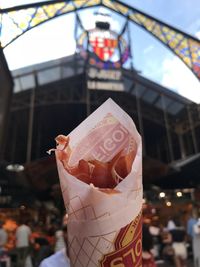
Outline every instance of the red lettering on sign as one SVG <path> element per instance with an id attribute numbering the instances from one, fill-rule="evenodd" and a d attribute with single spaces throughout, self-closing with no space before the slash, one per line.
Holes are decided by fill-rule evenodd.
<path id="1" fill-rule="evenodd" d="M 142 265 L 142 223 L 141 212 L 132 223 L 125 227 L 121 229 L 115 241 L 115 251 L 112 252 L 104 256 L 104 257 L 101 262 L 101 267 L 135 267 L 133 266 L 141 267 Z"/>

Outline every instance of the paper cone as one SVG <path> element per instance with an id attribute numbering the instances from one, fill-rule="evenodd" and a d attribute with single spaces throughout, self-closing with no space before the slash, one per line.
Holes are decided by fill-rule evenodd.
<path id="1" fill-rule="evenodd" d="M 69 134 L 70 156 L 68 159 L 68 164 L 75 165 L 83 158 L 87 160 L 102 160 L 102 162 L 110 162 L 116 154 L 123 150 L 123 155 L 128 153 L 134 149 L 134 159 L 131 165 L 130 173 L 119 183 L 114 188 L 107 191 L 97 188 L 92 184 L 88 184 L 72 175 L 73 171 L 66 170 L 66 165 L 60 159 L 60 154 L 64 148 L 60 145 L 56 152 L 57 164 L 64 202 L 69 215 L 68 231 L 69 233 L 69 253 L 72 267 L 138 267 L 142 266 L 142 242 L 141 238 L 142 232 L 141 216 L 142 204 L 142 148 L 141 139 L 131 118 L 112 100 L 110 98 L 103 104 L 74 130 Z M 96 177 L 92 177 L 93 181 L 101 186 L 105 185 L 106 181 L 95 181 Z M 117 182 L 118 175 L 112 172 Z M 113 185 L 113 181 L 107 185 Z"/>

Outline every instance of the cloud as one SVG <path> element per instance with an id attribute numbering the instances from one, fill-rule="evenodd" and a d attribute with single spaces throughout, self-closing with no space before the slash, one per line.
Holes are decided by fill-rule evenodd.
<path id="1" fill-rule="evenodd" d="M 17 0 L 0 0 L 0 6 L 2 9 L 5 8 L 16 6 L 27 4 L 38 2 L 43 2 L 46 0 L 39 0 L 41 1 L 35 0 L 19 0 L 21 1 Z"/>
<path id="2" fill-rule="evenodd" d="M 175 57 L 165 59 L 162 64 L 163 76 L 161 82 L 162 85 L 169 88 L 183 96 L 197 103 L 200 103 L 200 82 L 181 60 L 178 57 L 174 56 Z"/>
<path id="3" fill-rule="evenodd" d="M 195 35 L 199 40 L 200 38 L 200 31 L 198 31 Z"/>
<path id="4" fill-rule="evenodd" d="M 74 38 L 73 25 L 73 14 L 70 14 L 66 16 L 65 15 L 52 20 L 45 23 L 32 29 L 21 36 L 16 40 L 5 48 L 4 51 L 10 70 L 12 70 L 39 63 L 67 56 L 73 54 L 76 48 Z M 69 25 L 69 27 L 62 27 L 59 25 Z"/>

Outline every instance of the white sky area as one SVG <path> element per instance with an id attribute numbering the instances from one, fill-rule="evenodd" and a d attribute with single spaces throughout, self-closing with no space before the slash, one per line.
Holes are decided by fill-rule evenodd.
<path id="1" fill-rule="evenodd" d="M 142 75 L 166 87 L 171 89 L 195 102 L 200 103 L 200 82 L 181 60 L 148 33 L 131 23 L 131 40 L 133 44 L 132 48 L 135 68 L 140 71 Z M 69 14 L 60 17 L 38 26 L 24 34 L 4 49 L 4 52 L 10 69 L 13 70 L 26 66 L 67 56 L 74 53 L 75 49 L 74 32 L 74 14 Z M 189 0 L 167 0 L 162 0 L 158 1 L 150 0 L 143 1 L 139 0 L 133 0 L 131 5 L 140 10 L 155 17 L 200 39 L 200 0 L 193 0 L 193 6 Z M 94 17 L 91 10 L 87 10 L 80 13 L 85 28 L 92 28 L 94 25 Z M 35 0 L 0 0 L 0 8 L 4 8 L 17 5 L 21 5 L 27 3 L 40 2 Z M 114 18 L 114 25 L 112 25 L 112 29 L 117 31 L 121 24 L 121 18 L 118 17 Z M 130 1 L 123 1 L 130 5 Z M 106 12 L 113 14 L 109 11 Z"/>
<path id="2" fill-rule="evenodd" d="M 163 77 L 161 81 L 161 84 L 166 87 L 170 88 L 174 88 L 176 92 L 190 99 L 195 102 L 200 103 L 200 83 L 196 77 L 194 77 L 193 73 L 189 71 L 188 70 L 188 69 L 179 58 L 175 57 L 172 57 L 174 58 L 164 60 L 164 61 L 161 66 L 163 73 Z"/>

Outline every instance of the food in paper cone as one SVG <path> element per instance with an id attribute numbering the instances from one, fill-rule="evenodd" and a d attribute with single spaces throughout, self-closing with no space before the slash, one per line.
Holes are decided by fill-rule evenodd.
<path id="1" fill-rule="evenodd" d="M 142 266 L 141 259 L 142 246 L 141 245 L 141 219 L 142 197 L 142 167 L 141 139 L 131 118 L 115 103 L 110 98 L 73 131 L 68 136 L 60 135 L 56 139 L 57 144 L 56 155 L 59 175 L 64 201 L 69 214 L 69 246 L 70 258 L 72 267 L 123 267 Z"/>
<path id="2" fill-rule="evenodd" d="M 72 150 L 70 146 L 70 137 L 61 135 L 59 135 L 56 139 L 57 144 L 65 147 L 57 153 L 59 159 L 62 163 L 67 172 L 84 182 L 89 184 L 91 183 L 95 186 L 101 188 L 113 188 L 130 173 L 132 165 L 136 152 L 136 144 L 134 139 L 126 128 L 109 113 L 96 127 L 89 132 L 87 136 L 83 138 L 77 146 Z"/>

